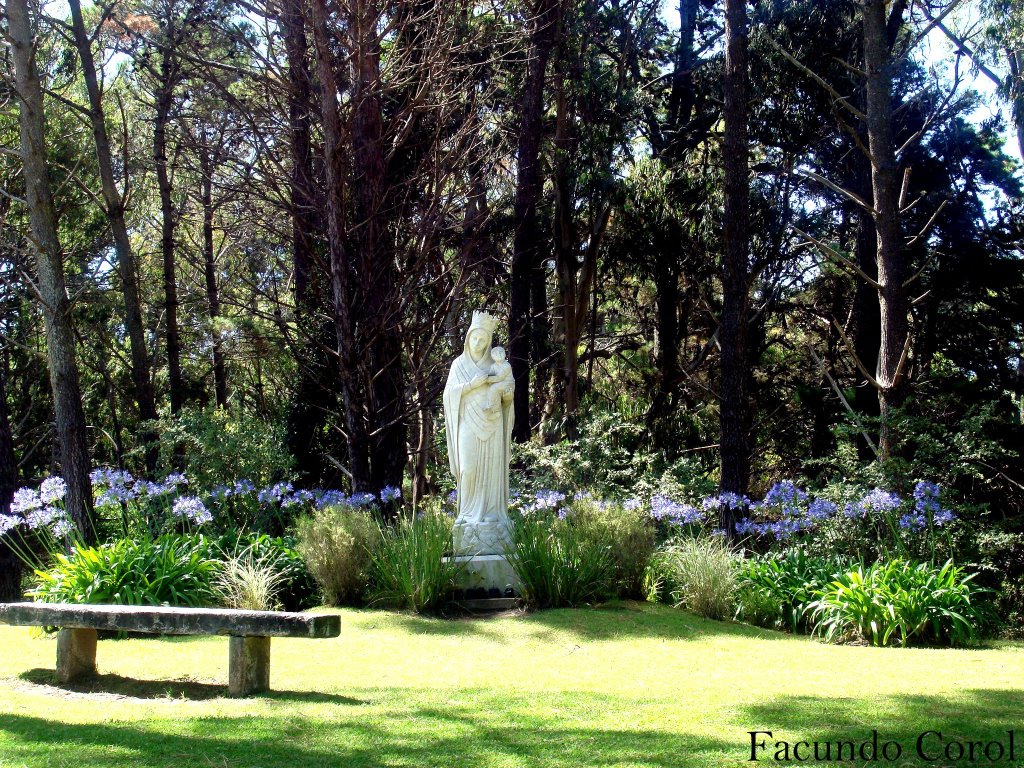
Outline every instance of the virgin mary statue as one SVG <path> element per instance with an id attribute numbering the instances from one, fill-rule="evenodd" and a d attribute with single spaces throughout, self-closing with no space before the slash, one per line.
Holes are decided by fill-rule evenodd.
<path id="1" fill-rule="evenodd" d="M 448 451 L 451 469 L 456 480 L 458 511 L 454 533 L 456 552 L 463 555 L 504 554 L 508 542 L 509 452 L 513 419 L 513 385 L 501 347 L 492 350 L 492 338 L 498 319 L 486 313 L 475 310 L 466 338 L 463 353 L 452 363 L 443 396 Z"/>

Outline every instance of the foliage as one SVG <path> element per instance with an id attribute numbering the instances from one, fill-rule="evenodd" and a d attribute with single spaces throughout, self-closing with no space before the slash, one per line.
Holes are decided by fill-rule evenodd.
<path id="1" fill-rule="evenodd" d="M 566 519 L 593 548 L 607 550 L 612 561 L 614 589 L 619 597 L 637 599 L 643 597 L 643 579 L 647 564 L 655 548 L 655 527 L 649 513 L 639 505 L 599 501 L 588 495 L 581 495 L 569 502 L 566 513 Z"/>
<path id="2" fill-rule="evenodd" d="M 296 547 L 323 593 L 326 602 L 333 605 L 356 604 L 362 600 L 369 578 L 369 573 L 375 550 L 379 547 L 381 538 L 378 525 L 370 512 L 337 505 L 317 510 L 310 515 L 298 519 L 295 525 Z"/>
<path id="3" fill-rule="evenodd" d="M 782 553 L 757 556 L 742 561 L 738 575 L 737 618 L 762 626 L 796 632 L 807 629 L 809 617 L 806 612 L 817 592 L 836 579 L 845 570 L 846 562 L 841 558 L 820 558 L 808 555 L 804 549 L 790 549 Z"/>
<path id="4" fill-rule="evenodd" d="M 201 488 L 214 488 L 219 484 L 247 480 L 258 486 L 284 480 L 289 476 L 293 461 L 284 448 L 283 430 L 279 423 L 259 418 L 243 411 L 225 409 L 185 407 L 172 418 L 162 420 L 158 425 L 161 446 L 160 467 L 164 473 L 184 472 Z"/>
<path id="5" fill-rule="evenodd" d="M 512 542 L 509 561 L 521 582 L 525 598 L 531 606 L 542 608 L 582 605 L 612 596 L 615 590 L 616 563 L 605 531 L 597 531 L 592 519 L 584 516 L 579 526 L 569 517 L 539 510 L 515 519 L 511 528 Z"/>
<path id="6" fill-rule="evenodd" d="M 216 604 L 215 580 L 219 569 L 215 550 L 210 541 L 202 536 L 165 535 L 158 538 L 122 539 L 97 547 L 75 546 L 69 555 L 58 555 L 54 566 L 48 570 L 38 572 L 36 586 L 29 593 L 36 601 L 53 602 L 139 605 L 206 606 Z"/>
<path id="7" fill-rule="evenodd" d="M 697 537 L 679 537 L 664 544 L 653 556 L 645 579 L 648 598 L 670 603 L 704 617 L 721 620 L 732 617 L 736 598 L 738 562 L 736 554 L 721 536 L 701 536 Z"/>
<path id="8" fill-rule="evenodd" d="M 966 573 L 951 561 L 939 566 L 923 563 L 914 563 L 898 558 L 847 570 L 815 593 L 815 600 L 809 604 L 815 631 L 830 641 L 853 639 L 880 646 L 926 643 L 963 645 L 976 641 L 980 630 L 989 620 L 990 610 L 981 600 L 987 591 L 974 583 L 974 575 Z"/>
<path id="9" fill-rule="evenodd" d="M 370 578 L 370 603 L 422 613 L 439 609 L 450 596 L 462 566 L 449 557 L 452 551 L 452 520 L 446 516 L 435 514 L 425 514 L 410 519 L 403 517 L 390 526 L 381 526 L 378 535 L 378 540 L 371 553 Z"/>
<path id="10" fill-rule="evenodd" d="M 691 458 L 682 457 L 673 461 L 651 444 L 648 428 L 638 419 L 629 420 L 613 410 L 595 412 L 581 423 L 581 433 L 577 440 L 543 444 L 536 441 L 513 445 L 513 485 L 526 494 L 549 488 L 567 488 L 588 492 L 602 498 L 618 498 L 659 494 L 687 497 L 700 496 L 713 492 L 715 486 L 705 467 Z"/>

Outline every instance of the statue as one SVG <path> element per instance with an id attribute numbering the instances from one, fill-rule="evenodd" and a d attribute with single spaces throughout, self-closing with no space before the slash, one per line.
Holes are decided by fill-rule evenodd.
<path id="1" fill-rule="evenodd" d="M 514 381 L 502 347 L 490 347 L 498 319 L 484 312 L 474 311 L 463 352 L 452 364 L 443 395 L 449 461 L 457 486 L 458 513 L 454 530 L 455 549 L 458 555 L 503 555 L 508 546 L 509 454 L 514 413 L 513 408 Z"/>

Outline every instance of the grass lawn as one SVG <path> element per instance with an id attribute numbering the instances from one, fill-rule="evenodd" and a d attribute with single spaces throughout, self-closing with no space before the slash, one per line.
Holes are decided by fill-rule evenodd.
<path id="1" fill-rule="evenodd" d="M 237 701 L 225 697 L 227 642 L 225 638 L 101 640 L 98 649 L 99 679 L 69 688 L 54 685 L 55 639 L 35 636 L 30 629 L 0 626 L 0 766 L 65 766 L 367 766 L 715 766 L 749 764 L 751 730 L 772 730 L 776 741 L 870 739 L 872 729 L 905 749 L 899 765 L 926 765 L 914 755 L 919 733 L 940 730 L 946 741 L 1007 739 L 1006 730 L 1017 728 L 1017 760 L 1024 757 L 1024 648 L 1007 645 L 979 650 L 881 649 L 836 646 L 739 625 L 708 622 L 665 607 L 627 603 L 586 610 L 562 610 L 476 621 L 445 621 L 381 612 L 342 610 L 342 636 L 331 640 L 273 639 L 271 695 Z M 773 744 L 761 760 L 772 764 Z"/>

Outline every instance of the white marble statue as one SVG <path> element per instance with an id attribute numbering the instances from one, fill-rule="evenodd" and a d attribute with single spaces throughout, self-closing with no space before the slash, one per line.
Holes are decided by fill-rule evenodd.
<path id="1" fill-rule="evenodd" d="M 502 347 L 490 347 L 498 319 L 486 313 L 475 310 L 462 353 L 452 364 L 443 395 L 448 451 L 451 469 L 457 484 L 458 513 L 454 532 L 456 552 L 461 555 L 501 555 L 506 550 L 508 543 L 509 454 L 514 413 L 513 406 L 514 381 Z"/>

